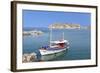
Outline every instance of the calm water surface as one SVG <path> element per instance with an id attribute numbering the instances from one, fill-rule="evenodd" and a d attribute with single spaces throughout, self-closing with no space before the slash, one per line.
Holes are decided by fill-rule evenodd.
<path id="1" fill-rule="evenodd" d="M 91 48 L 90 41 L 91 43 L 90 36 L 91 38 L 90 30 L 86 30 L 80 29 L 81 30 L 75 29 L 77 30 L 73 29 L 67 30 L 69 29 L 63 30 L 59 30 L 55 29 L 57 30 L 53 30 L 53 33 L 52 40 L 58 40 L 62 38 L 62 32 L 63 32 L 66 34 L 64 35 L 65 39 L 69 41 L 70 45 L 69 45 L 70 47 L 64 54 L 52 60 L 74 60 L 90 59 L 91 57 L 91 52 L 90 54 Z M 30 53 L 34 52 L 37 53 L 38 59 L 42 58 L 41 57 L 40 53 L 39 52 L 39 48 L 44 45 L 49 45 L 49 33 L 50 33 L 48 29 L 37 29 L 42 31 L 45 33 L 39 36 L 23 36 L 23 54 L 26 53 Z M 24 31 L 29 31 L 33 29 L 31 29 L 24 29 Z"/>

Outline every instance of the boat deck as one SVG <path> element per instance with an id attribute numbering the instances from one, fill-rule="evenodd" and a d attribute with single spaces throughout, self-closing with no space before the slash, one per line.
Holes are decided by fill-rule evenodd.
<path id="1" fill-rule="evenodd" d="M 46 46 L 41 48 L 41 49 L 45 50 L 50 50 L 48 51 L 52 50 L 50 51 L 55 50 L 60 50 L 65 48 L 64 46 L 63 48 L 53 47 Z"/>

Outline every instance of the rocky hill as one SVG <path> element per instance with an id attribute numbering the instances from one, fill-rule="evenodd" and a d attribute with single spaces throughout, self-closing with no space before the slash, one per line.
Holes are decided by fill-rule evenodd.
<path id="1" fill-rule="evenodd" d="M 47 28 L 58 29 L 80 29 L 80 24 L 62 24 L 56 23 L 58 24 L 52 24 Z"/>

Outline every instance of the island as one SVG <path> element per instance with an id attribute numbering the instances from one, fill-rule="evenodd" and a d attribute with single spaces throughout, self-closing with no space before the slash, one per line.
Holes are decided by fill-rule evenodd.
<path id="1" fill-rule="evenodd" d="M 58 29 L 80 29 L 80 24 L 65 24 L 55 23 L 57 24 L 52 24 L 47 28 Z"/>

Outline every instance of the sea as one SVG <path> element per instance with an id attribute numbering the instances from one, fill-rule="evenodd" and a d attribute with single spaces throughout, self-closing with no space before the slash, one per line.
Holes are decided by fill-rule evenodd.
<path id="1" fill-rule="evenodd" d="M 53 29 L 52 32 L 52 40 L 58 40 L 63 38 L 62 35 L 63 37 L 62 33 L 64 32 L 64 39 L 69 41 L 69 49 L 65 52 L 64 53 L 64 54 L 60 56 L 53 59 L 52 60 L 52 61 L 56 61 L 69 60 L 80 60 L 91 59 L 91 30 L 89 29 Z M 38 60 L 39 60 L 41 59 L 41 55 L 39 51 L 39 49 L 43 46 L 49 45 L 50 43 L 50 30 L 47 28 L 24 28 L 23 31 L 27 31 L 38 30 L 43 32 L 44 33 L 38 36 L 32 35 L 23 35 L 23 54 L 28 53 L 30 53 L 35 52 L 37 55 Z"/>

